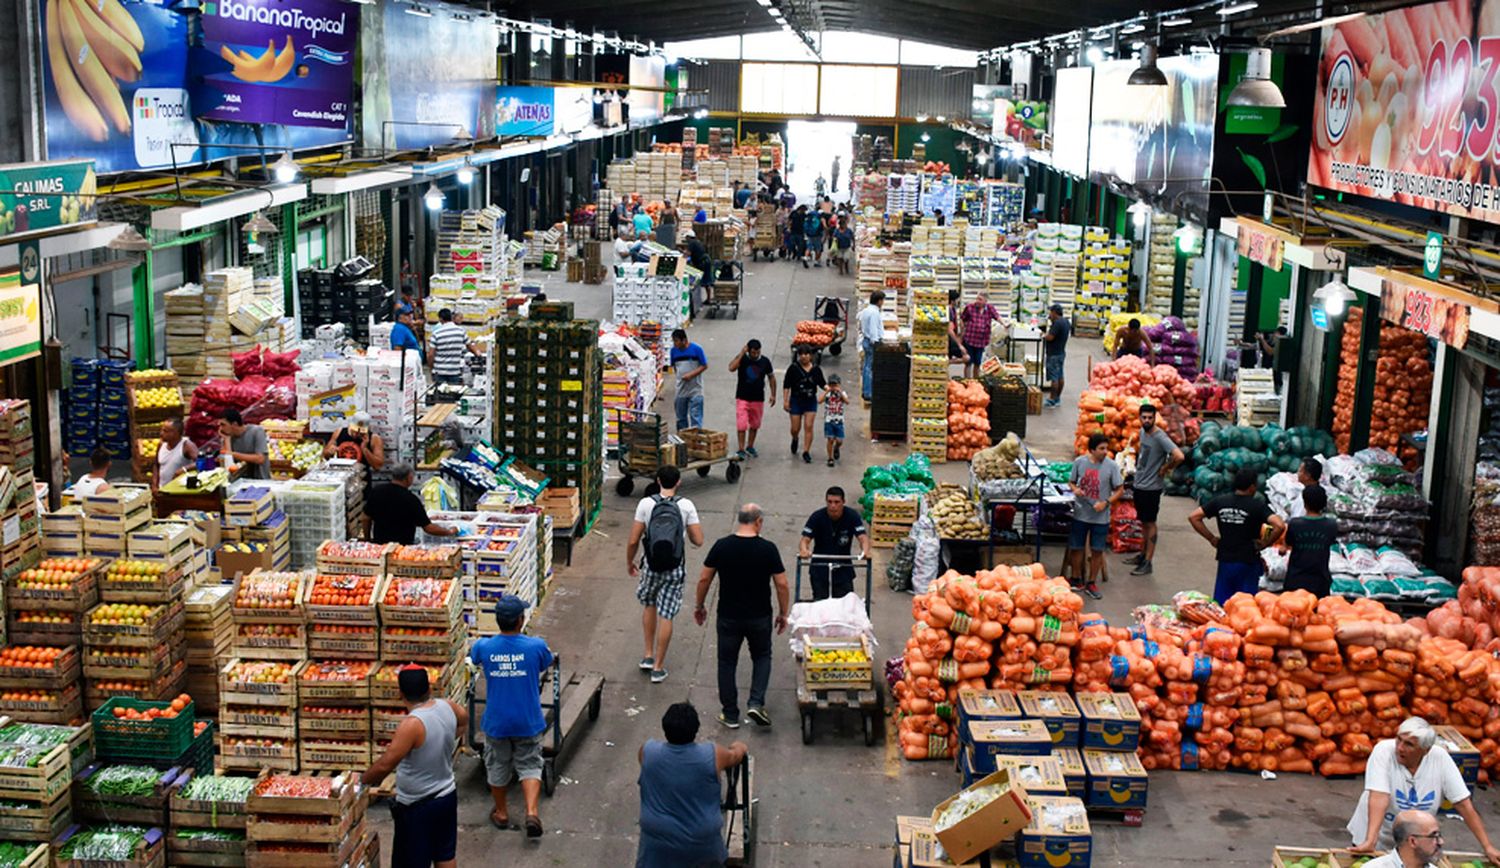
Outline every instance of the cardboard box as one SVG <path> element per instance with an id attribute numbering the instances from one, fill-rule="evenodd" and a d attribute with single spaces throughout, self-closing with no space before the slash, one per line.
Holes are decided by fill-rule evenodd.
<path id="1" fill-rule="evenodd" d="M 1090 806 L 1115 809 L 1143 808 L 1147 805 L 1148 775 L 1135 753 L 1086 749 L 1082 753 L 1088 779 L 1085 801 Z"/>
<path id="2" fill-rule="evenodd" d="M 961 863 L 953 861 L 944 848 L 929 824 L 926 828 L 918 828 L 910 831 L 910 840 L 905 850 L 905 859 L 900 863 L 904 866 L 908 865 L 912 868 L 978 868 L 982 863 L 976 859 L 967 860 Z M 1003 864 L 991 862 L 992 865 Z"/>
<path id="3" fill-rule="evenodd" d="M 1083 692 L 1075 695 L 1074 699 L 1082 718 L 1081 744 L 1082 748 L 1135 752 L 1139 746 L 1141 718 L 1132 697 L 1127 693 Z M 1477 762 L 1474 770 L 1477 776 Z"/>
<path id="4" fill-rule="evenodd" d="M 1055 747 L 1052 753 L 1053 758 L 1057 760 L 1064 778 L 1068 795 L 1081 799 L 1087 794 L 1087 774 L 1080 749 L 1073 747 Z"/>
<path id="5" fill-rule="evenodd" d="M 1043 721 L 1055 746 L 1073 746 L 1079 744 L 1082 721 L 1081 713 L 1071 697 L 1066 693 L 1050 691 L 1019 691 L 1017 696 L 1023 715 L 1028 718 Z"/>
<path id="6" fill-rule="evenodd" d="M 1031 812 L 1026 803 L 1026 793 L 1022 786 L 1010 780 L 1008 773 L 999 770 L 939 804 L 933 811 L 932 820 L 936 837 L 955 864 L 960 864 L 990 850 L 994 846 L 1011 837 L 1031 821 Z M 948 828 L 939 828 L 944 811 L 964 793 L 991 786 L 1001 786 L 1005 792 Z"/>
<path id="7" fill-rule="evenodd" d="M 222 576 L 231 578 L 241 573 L 247 574 L 256 569 L 272 570 L 274 563 L 274 553 L 268 549 L 256 552 L 230 552 L 221 548 L 216 553 L 216 565 Z"/>
<path id="8" fill-rule="evenodd" d="M 1049 795 L 1064 796 L 1069 795 L 1061 764 L 1054 756 L 998 755 L 989 758 L 995 771 L 1003 770 L 1008 772 L 1012 780 L 1024 787 L 1029 795 Z"/>
<path id="9" fill-rule="evenodd" d="M 1480 758 L 1480 751 L 1453 726 L 1433 726 L 1437 736 L 1437 745 L 1444 748 L 1458 766 L 1465 783 L 1471 788 L 1477 786 Z"/>
<path id="10" fill-rule="evenodd" d="M 1026 755 L 1049 755 L 1053 747 L 1051 735 L 1042 721 L 1034 719 L 1016 719 L 1014 720 L 974 721 L 970 723 L 968 741 L 975 749 L 976 758 L 1005 754 Z"/>
<path id="11" fill-rule="evenodd" d="M 1060 868 L 1064 866 L 1087 866 L 1091 863 L 1092 837 L 1085 806 L 1082 801 L 1072 797 L 1032 796 L 1026 799 L 1031 818 L 1020 834 L 1017 846 L 1018 861 L 1022 868 Z"/>

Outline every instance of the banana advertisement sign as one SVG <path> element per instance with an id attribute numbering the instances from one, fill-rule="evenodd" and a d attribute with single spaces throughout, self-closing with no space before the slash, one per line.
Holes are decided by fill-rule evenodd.
<path id="1" fill-rule="evenodd" d="M 39 354 L 41 345 L 41 323 L 39 286 L 35 283 L 24 283 L 19 272 L 0 274 L 0 364 L 8 364 Z"/>
<path id="2" fill-rule="evenodd" d="M 202 119 L 344 129 L 349 124 L 360 6 L 338 0 L 204 0 L 201 16 L 202 42 L 193 48 L 191 71 L 194 114 Z"/>
<path id="3" fill-rule="evenodd" d="M 93 222 L 96 218 L 96 201 L 97 183 L 92 161 L 0 165 L 0 242 L 55 228 Z"/>

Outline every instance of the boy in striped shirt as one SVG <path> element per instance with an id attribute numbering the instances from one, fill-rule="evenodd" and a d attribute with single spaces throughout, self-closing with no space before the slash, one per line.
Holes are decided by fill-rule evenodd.
<path id="1" fill-rule="evenodd" d="M 428 353 L 434 381 L 438 384 L 463 385 L 464 351 L 477 353 L 474 345 L 470 342 L 464 329 L 453 321 L 455 316 L 450 308 L 444 308 L 439 313 L 440 324 L 432 331 Z"/>

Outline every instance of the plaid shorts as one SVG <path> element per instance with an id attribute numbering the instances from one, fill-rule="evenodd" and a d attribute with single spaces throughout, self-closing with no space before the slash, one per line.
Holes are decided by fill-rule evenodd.
<path id="1" fill-rule="evenodd" d="M 655 608 L 658 616 L 672 621 L 681 608 L 685 579 L 685 565 L 680 565 L 668 573 L 655 573 L 643 567 L 640 572 L 640 579 L 636 594 L 638 601 L 644 606 Z"/>

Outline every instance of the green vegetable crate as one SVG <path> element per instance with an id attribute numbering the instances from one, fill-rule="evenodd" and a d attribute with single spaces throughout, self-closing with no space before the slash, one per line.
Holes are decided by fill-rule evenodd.
<path id="1" fill-rule="evenodd" d="M 165 865 L 165 834 L 161 828 L 154 827 L 141 830 L 140 839 L 134 843 L 129 855 L 121 859 L 78 858 L 71 855 L 71 845 L 91 832 L 91 828 L 83 825 L 74 825 L 55 841 L 56 853 L 52 868 L 160 868 Z"/>
<path id="2" fill-rule="evenodd" d="M 55 745 L 50 748 L 13 745 L 0 745 L 0 799 L 12 799 L 49 804 L 66 794 L 71 778 L 71 756 L 67 745 Z"/>
<path id="3" fill-rule="evenodd" d="M 0 868 L 46 868 L 50 851 L 47 843 L 38 843 L 29 842 L 22 844 L 9 841 L 0 841 Z"/>
<path id="4" fill-rule="evenodd" d="M 186 752 L 193 743 L 194 707 L 191 702 L 173 718 L 134 720 L 115 717 L 115 708 L 144 712 L 151 708 L 166 709 L 172 706 L 167 702 L 151 702 L 120 697 L 112 699 L 93 712 L 92 720 L 95 736 L 97 755 L 102 758 L 122 756 L 140 759 L 175 760 Z"/>
<path id="5" fill-rule="evenodd" d="M 78 819 L 87 822 L 120 822 L 166 827 L 169 796 L 186 770 L 173 768 L 163 772 L 147 766 L 111 764 L 94 764 L 75 779 L 73 790 L 74 809 Z M 132 773 L 120 779 L 104 781 L 106 777 L 119 772 Z"/>
<path id="6" fill-rule="evenodd" d="M 248 785 L 253 785 L 255 778 L 187 772 L 179 778 L 170 798 L 170 826 L 174 831 L 183 828 L 206 829 L 245 829 L 248 813 L 245 799 L 248 795 Z M 194 788 L 193 781 L 209 782 L 211 789 L 225 791 L 223 798 L 192 798 L 188 796 Z M 245 795 L 239 795 L 242 787 Z"/>
<path id="7" fill-rule="evenodd" d="M 1343 868 L 1334 850 L 1324 849 L 1277 846 L 1273 852 L 1273 868 L 1323 868 Z"/>
<path id="8" fill-rule="evenodd" d="M 53 840 L 72 824 L 72 810 L 71 799 L 59 798 L 50 803 L 4 799 L 0 801 L 0 839 L 45 843 Z"/>
<path id="9" fill-rule="evenodd" d="M 173 831 L 168 838 L 168 849 L 167 864 L 174 866 L 209 866 L 213 868 L 243 868 L 246 864 L 245 850 L 247 845 L 243 830 L 218 830 L 182 829 Z"/>
<path id="10" fill-rule="evenodd" d="M 75 776 L 91 763 L 94 757 L 93 729 L 91 724 L 86 723 L 81 726 L 73 726 L 42 724 L 18 721 L 0 714 L 0 744 L 17 744 L 37 746 L 50 746 L 66 744 L 71 752 L 72 760 L 71 775 Z"/>
<path id="11" fill-rule="evenodd" d="M 117 751 L 106 757 L 101 756 L 101 760 L 146 765 L 164 772 L 174 768 L 183 772 L 191 771 L 200 774 L 210 773 L 213 769 L 215 724 L 210 720 L 203 720 L 204 726 L 199 734 L 194 737 L 188 749 L 180 756 L 168 759 L 155 757 L 133 755 L 129 750 Z"/>

